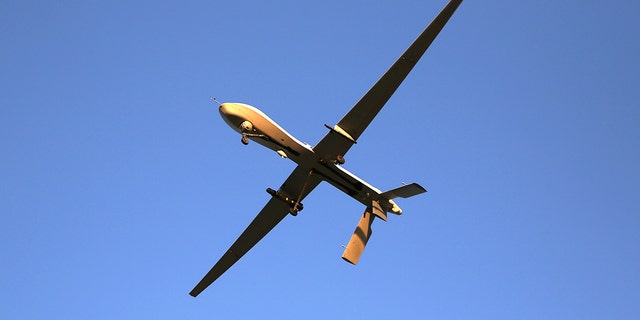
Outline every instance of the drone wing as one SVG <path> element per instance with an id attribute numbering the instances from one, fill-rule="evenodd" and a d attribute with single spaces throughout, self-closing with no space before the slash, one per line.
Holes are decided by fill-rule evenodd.
<path id="1" fill-rule="evenodd" d="M 319 143 L 313 150 L 328 157 L 335 156 L 343 156 L 357 140 L 378 113 L 394 93 L 448 21 L 463 0 L 451 0 L 439 14 L 390 68 Z"/>
<path id="2" fill-rule="evenodd" d="M 269 232 L 283 219 L 289 214 L 290 205 L 274 195 L 244 231 L 220 259 L 193 289 L 190 293 L 194 298 L 210 285 L 245 254 Z M 309 170 L 298 166 L 291 174 L 283 184 L 278 191 L 283 193 L 294 199 L 303 198 L 317 186 L 321 181 L 320 177 L 309 174 Z"/>

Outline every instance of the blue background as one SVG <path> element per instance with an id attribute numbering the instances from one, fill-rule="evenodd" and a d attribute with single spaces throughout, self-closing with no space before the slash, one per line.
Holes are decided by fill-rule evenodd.
<path id="1" fill-rule="evenodd" d="M 406 214 L 374 223 L 374 234 L 357 267 L 339 259 L 364 207 L 328 184 L 322 184 L 304 201 L 305 209 L 298 217 L 289 217 L 197 299 L 187 294 L 270 198 L 264 188 L 278 188 L 295 164 L 254 143 L 243 147 L 239 136 L 223 122 L 209 97 L 255 105 L 302 141 L 314 145 L 327 131 L 323 123 L 334 125 L 394 61 L 443 7 L 446 1 L 235 1 L 1 1 L 0 6 L 0 267 L 0 317 L 6 319 L 249 319 L 366 319 L 640 319 L 640 208 L 638 197 L 640 178 L 640 5 L 634 1 L 465 1 L 411 74 L 347 156 L 346 168 L 384 191 L 416 180 L 429 190 L 428 194 L 398 202 Z"/>

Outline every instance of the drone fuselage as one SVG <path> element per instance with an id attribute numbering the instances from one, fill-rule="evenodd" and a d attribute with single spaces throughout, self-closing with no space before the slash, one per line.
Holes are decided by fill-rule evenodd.
<path id="1" fill-rule="evenodd" d="M 379 201 L 382 192 L 342 167 L 334 160 L 327 159 L 316 153 L 310 145 L 301 142 L 290 134 L 260 110 L 252 106 L 241 103 L 222 103 L 219 108 L 221 116 L 227 124 L 245 138 L 260 144 L 274 151 L 283 158 L 288 158 L 312 172 L 321 176 L 324 180 L 363 204 L 370 206 L 373 201 Z M 391 199 L 382 202 L 381 206 L 387 211 L 400 214 L 401 210 Z"/>

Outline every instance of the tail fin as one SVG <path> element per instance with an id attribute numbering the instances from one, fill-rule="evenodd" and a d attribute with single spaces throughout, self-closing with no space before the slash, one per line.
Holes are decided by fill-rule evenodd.
<path id="1" fill-rule="evenodd" d="M 354 232 L 350 240 L 343 253 L 342 258 L 346 261 L 354 265 L 358 263 L 360 257 L 372 233 L 371 225 L 376 216 L 372 212 L 371 207 L 367 207 Z"/>
<path id="2" fill-rule="evenodd" d="M 385 210 L 393 213 L 398 215 L 402 214 L 402 211 L 396 203 L 392 199 L 399 197 L 404 198 L 411 197 L 425 192 L 427 191 L 423 187 L 416 183 L 405 185 L 398 188 L 387 191 L 381 194 L 381 198 L 380 203 L 385 205 Z"/>
<path id="3" fill-rule="evenodd" d="M 360 258 L 368 241 L 372 234 L 372 230 L 371 226 L 375 218 L 378 217 L 387 222 L 386 210 L 396 214 L 401 214 L 402 210 L 398 207 L 392 199 L 399 197 L 406 198 L 426 192 L 426 190 L 415 182 L 380 194 L 381 198 L 379 201 L 373 201 L 371 206 L 367 207 L 356 228 L 350 240 L 343 253 L 342 258 L 349 263 L 356 265 Z"/>
<path id="4" fill-rule="evenodd" d="M 387 191 L 381 194 L 381 196 L 389 200 L 397 197 L 406 198 L 410 197 L 426 192 L 426 189 L 416 183 L 412 183 L 410 184 L 401 186 L 401 187 Z"/>

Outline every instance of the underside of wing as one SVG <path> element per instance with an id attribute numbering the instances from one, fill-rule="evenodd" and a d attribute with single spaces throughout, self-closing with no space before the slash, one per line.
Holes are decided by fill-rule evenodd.
<path id="1" fill-rule="evenodd" d="M 210 285 L 244 255 L 282 220 L 289 214 L 291 207 L 290 203 L 284 201 L 280 198 L 273 196 L 244 231 L 219 260 L 194 288 L 190 293 L 194 298 Z M 282 185 L 278 191 L 298 200 L 302 199 L 312 190 L 318 185 L 321 180 L 319 177 L 309 174 L 309 170 L 299 167 L 297 167 Z"/>
<path id="2" fill-rule="evenodd" d="M 289 206 L 284 202 L 276 198 L 272 198 L 239 237 L 205 276 L 193 289 L 189 294 L 195 297 L 199 294 L 211 284 L 237 261 L 283 219 L 288 214 Z"/>
<path id="3" fill-rule="evenodd" d="M 451 0 L 439 14 L 390 68 L 319 143 L 313 150 L 327 156 L 338 155 L 343 156 L 360 136 L 390 98 L 422 56 L 463 0 Z"/>

